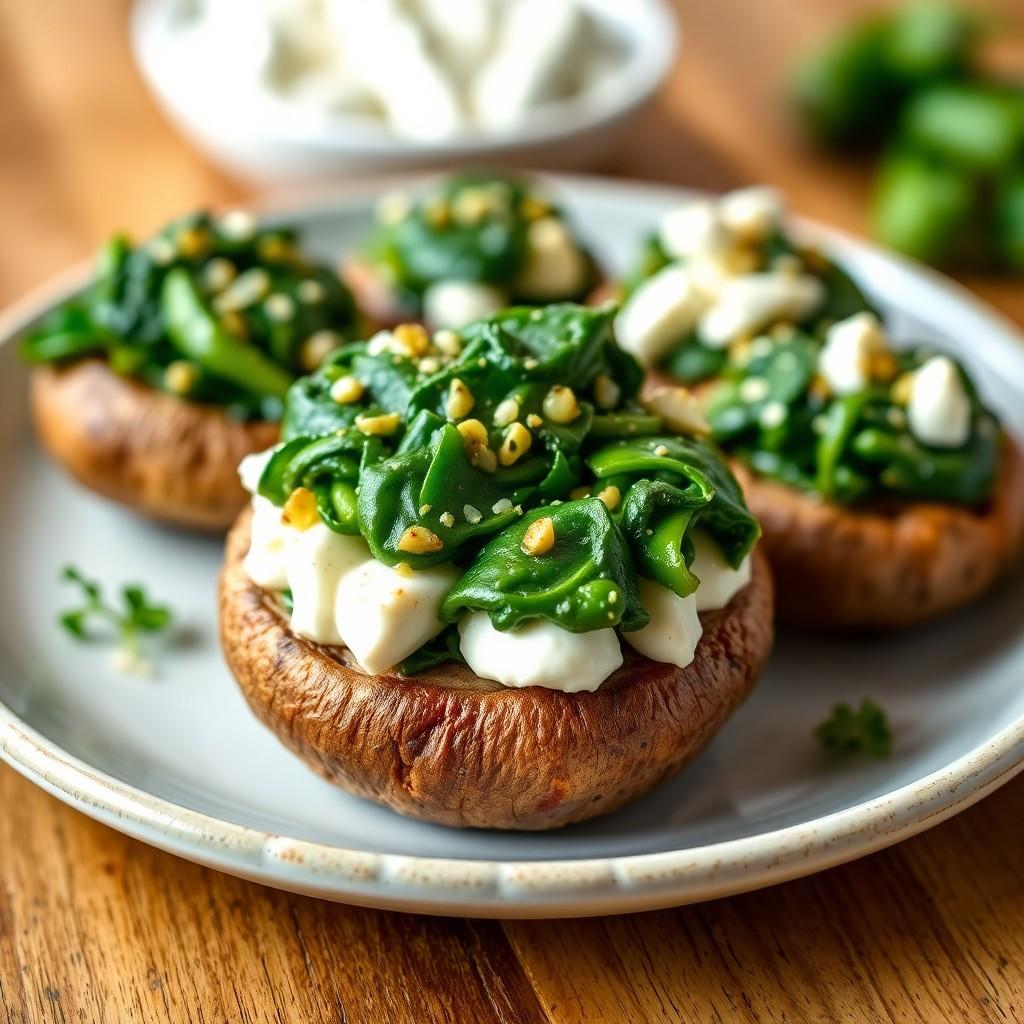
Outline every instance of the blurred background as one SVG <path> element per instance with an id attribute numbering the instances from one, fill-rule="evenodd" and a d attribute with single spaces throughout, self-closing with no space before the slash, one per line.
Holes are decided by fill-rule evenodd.
<path id="1" fill-rule="evenodd" d="M 418 167 L 474 163 L 582 170 L 719 190 L 764 180 L 784 188 L 794 209 L 952 270 L 1006 310 L 1024 317 L 1024 55 L 1021 0 L 994 0 L 984 5 L 882 4 L 856 0 L 789 0 L 785 5 L 736 0 L 374 0 L 34 0 L 0 0 L 0 141 L 0 199 L 6 242 L 0 251 L 0 302 L 5 304 L 65 266 L 88 256 L 115 227 L 144 235 L 169 217 L 196 206 L 334 192 Z"/>

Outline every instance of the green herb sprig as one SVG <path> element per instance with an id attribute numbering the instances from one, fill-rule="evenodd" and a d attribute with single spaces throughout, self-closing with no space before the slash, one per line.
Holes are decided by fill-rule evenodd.
<path id="1" fill-rule="evenodd" d="M 90 639 L 90 624 L 98 620 L 112 627 L 118 639 L 115 660 L 119 667 L 140 674 L 148 674 L 151 666 L 142 653 L 141 634 L 153 634 L 167 629 L 173 620 L 172 611 L 166 606 L 154 603 L 148 598 L 143 587 L 134 583 L 121 587 L 121 608 L 106 602 L 100 584 L 85 577 L 78 569 L 69 565 L 62 570 L 60 579 L 78 586 L 84 602 L 78 607 L 59 613 L 58 622 L 70 635 L 79 640 Z"/>
<path id="2" fill-rule="evenodd" d="M 834 754 L 847 755 L 862 753 L 881 759 L 887 757 L 891 753 L 892 733 L 886 712 L 872 700 L 864 699 L 856 710 L 846 703 L 836 704 L 830 716 L 816 727 L 815 736 L 824 749 Z"/>

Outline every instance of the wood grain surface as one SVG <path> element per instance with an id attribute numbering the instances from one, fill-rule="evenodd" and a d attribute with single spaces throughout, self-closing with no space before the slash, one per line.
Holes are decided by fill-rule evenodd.
<path id="1" fill-rule="evenodd" d="M 2 767 L 0 778 L 0 1021 L 277 1021 L 631 1022 L 636 1021 L 1018 1021 L 1024 1019 L 1024 777 L 932 832 L 857 863 L 770 890 L 679 910 L 598 920 L 506 924 L 433 919 L 353 909 L 279 893 L 177 860 L 94 823 Z M 205 164 L 172 133 L 137 79 L 127 50 L 124 0 L 0 0 L 0 302 L 5 304 L 68 264 L 89 255 L 113 226 L 143 232 L 190 205 L 248 198 L 247 190 Z M 798 210 L 856 231 L 862 227 L 865 174 L 802 150 L 779 102 L 779 78 L 793 51 L 858 6 L 848 0 L 691 0 L 685 5 L 684 58 L 658 103 L 639 125 L 612 172 L 716 188 L 766 179 L 785 187 Z M 969 282 L 1016 320 L 1024 320 L 1024 289 L 1019 280 Z"/>

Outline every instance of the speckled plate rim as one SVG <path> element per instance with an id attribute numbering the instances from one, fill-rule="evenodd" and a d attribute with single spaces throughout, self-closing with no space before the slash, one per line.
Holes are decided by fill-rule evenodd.
<path id="1" fill-rule="evenodd" d="M 955 815 L 1004 784 L 1024 768 L 1024 716 L 946 766 L 892 792 L 799 825 L 690 849 L 609 858 L 539 861 L 496 861 L 430 858 L 346 849 L 247 828 L 164 800 L 94 769 L 30 727 L 0 701 L 0 758 L 41 788 L 98 821 L 166 851 L 234 875 L 290 891 L 358 905 L 430 914 L 510 918 L 546 918 L 632 912 L 702 901 L 775 884 L 841 864 L 906 839 Z M 1012 324 L 954 282 L 913 262 L 881 253 L 832 229 L 805 223 L 805 227 L 837 251 L 855 251 L 878 271 L 885 270 L 894 293 L 902 286 L 916 288 L 952 329 L 981 329 L 993 366 L 1022 362 L 1024 339 Z M 0 344 L 8 344 L 55 302 L 82 284 L 86 268 L 77 267 L 36 290 L 0 316 Z M 684 197 L 684 189 L 575 176 L 548 176 L 554 186 L 577 195 L 616 191 L 627 198 Z M 343 192 L 343 197 L 268 211 L 295 215 L 345 206 L 379 192 L 379 186 Z"/>

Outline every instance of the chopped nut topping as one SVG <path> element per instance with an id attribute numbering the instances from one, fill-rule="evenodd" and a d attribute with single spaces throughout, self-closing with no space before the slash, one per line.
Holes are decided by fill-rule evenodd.
<path id="1" fill-rule="evenodd" d="M 710 425 L 705 416 L 700 400 L 692 392 L 682 387 L 664 387 L 655 389 L 643 404 L 649 411 L 660 417 L 670 429 L 679 433 L 696 436 L 702 436 L 710 433 Z M 746 383 L 764 378 L 750 378 Z"/>
<path id="2" fill-rule="evenodd" d="M 477 419 L 468 419 L 458 424 L 457 429 L 467 447 L 474 445 L 487 447 L 489 438 L 487 430 L 483 423 Z"/>
<path id="3" fill-rule="evenodd" d="M 410 526 L 403 533 L 398 542 L 397 549 L 401 551 L 416 554 L 424 554 L 439 551 L 444 547 L 442 539 L 425 527 L 417 526 Z"/>
<path id="4" fill-rule="evenodd" d="M 440 515 L 439 520 L 442 525 L 449 529 L 453 527 L 455 523 L 454 515 L 450 512 L 446 512 Z"/>
<path id="5" fill-rule="evenodd" d="M 410 578 L 414 575 L 414 571 L 410 565 L 404 561 L 402 561 L 397 563 L 394 567 L 395 572 L 399 575 L 406 578 Z"/>
<path id="6" fill-rule="evenodd" d="M 316 504 L 316 497 L 311 491 L 303 487 L 298 487 L 291 493 L 283 506 L 281 520 L 283 524 L 304 532 L 314 525 L 319 519 Z"/>
<path id="7" fill-rule="evenodd" d="M 441 362 L 435 357 L 430 356 L 422 358 L 416 366 L 420 373 L 427 375 L 432 375 L 438 372 L 441 367 Z"/>
<path id="8" fill-rule="evenodd" d="M 395 412 L 376 415 L 361 415 L 356 417 L 355 425 L 358 430 L 365 435 L 374 436 L 390 436 L 396 432 L 400 423 L 400 414 Z"/>
<path id="9" fill-rule="evenodd" d="M 510 397 L 499 403 L 495 410 L 493 418 L 495 425 L 499 427 L 505 427 L 517 419 L 519 415 L 519 404 L 516 399 Z"/>
<path id="10" fill-rule="evenodd" d="M 531 413 L 527 416 L 526 421 L 527 425 L 532 428 L 537 428 L 543 426 L 543 421 L 542 417 L 535 413 Z"/>
<path id="11" fill-rule="evenodd" d="M 660 444 L 655 447 L 653 451 L 656 456 L 663 457 L 669 455 L 669 450 L 664 444 Z"/>
<path id="12" fill-rule="evenodd" d="M 164 371 L 164 384 L 168 391 L 178 395 L 183 395 L 191 391 L 198 379 L 199 375 L 198 368 L 193 364 L 185 360 L 178 360 L 169 364 Z"/>
<path id="13" fill-rule="evenodd" d="M 612 409 L 619 403 L 621 396 L 621 387 L 606 374 L 599 374 L 594 383 L 594 394 L 597 405 L 603 409 Z"/>
<path id="14" fill-rule="evenodd" d="M 572 389 L 563 385 L 554 385 L 545 395 L 542 405 L 545 417 L 557 424 L 567 424 L 579 417 L 580 411 L 576 397 Z"/>
<path id="15" fill-rule="evenodd" d="M 467 521 L 472 525 L 478 524 L 482 518 L 482 513 L 477 508 L 467 503 L 463 508 L 463 513 Z"/>
<path id="16" fill-rule="evenodd" d="M 341 339 L 336 333 L 330 330 L 320 330 L 309 336 L 302 344 L 300 351 L 300 363 L 304 369 L 311 372 L 317 369 L 324 359 L 340 345 Z"/>
<path id="17" fill-rule="evenodd" d="M 416 357 L 425 355 L 430 348 L 430 339 L 423 325 L 412 323 L 407 323 L 396 326 L 392 333 L 397 349 L 404 354 Z"/>
<path id="18" fill-rule="evenodd" d="M 330 388 L 330 397 L 335 401 L 341 404 L 347 404 L 360 400 L 365 390 L 362 381 L 352 375 L 345 375 L 334 381 Z"/>
<path id="19" fill-rule="evenodd" d="M 418 513 L 421 517 L 425 517 L 430 511 L 432 506 L 428 503 L 424 503 L 418 508 Z"/>
<path id="20" fill-rule="evenodd" d="M 243 341 L 247 341 L 249 337 L 249 331 L 247 323 L 244 316 L 240 312 L 234 311 L 230 311 L 219 318 L 219 322 L 222 328 L 232 335 L 238 340 Z"/>
<path id="21" fill-rule="evenodd" d="M 435 197 L 426 201 L 423 206 L 423 215 L 428 224 L 435 229 L 442 229 L 448 227 L 451 221 L 451 210 L 447 201 L 439 197 Z"/>
<path id="22" fill-rule="evenodd" d="M 521 546 L 524 553 L 534 556 L 540 556 L 547 552 L 553 547 L 555 540 L 553 521 L 550 517 L 545 516 L 534 521 L 526 530 Z"/>
<path id="23" fill-rule="evenodd" d="M 498 456 L 501 466 L 512 466 L 525 453 L 530 449 L 532 442 L 532 435 L 520 422 L 514 422 L 507 429 Z"/>
<path id="24" fill-rule="evenodd" d="M 210 241 L 209 233 L 204 228 L 198 227 L 192 227 L 184 230 L 179 233 L 176 240 L 177 251 L 184 259 L 192 259 L 201 255 L 209 249 Z"/>
<path id="25" fill-rule="evenodd" d="M 448 417 L 453 420 L 458 420 L 463 418 L 471 412 L 475 404 L 475 399 L 468 387 L 458 378 L 454 378 L 450 383 L 446 406 L 446 412 Z"/>
<path id="26" fill-rule="evenodd" d="M 294 317 L 295 311 L 295 303 L 290 296 L 280 293 L 276 293 L 269 296 L 264 304 L 265 311 L 270 318 L 278 322 L 286 322 Z"/>
<path id="27" fill-rule="evenodd" d="M 899 376 L 892 385 L 890 391 L 890 396 L 895 403 L 899 405 L 908 405 L 913 390 L 914 374 L 910 371 Z"/>
<path id="28" fill-rule="evenodd" d="M 610 511 L 614 511 L 620 503 L 621 499 L 620 489 L 614 485 L 608 485 L 599 492 L 597 496 L 607 508 Z"/>
<path id="29" fill-rule="evenodd" d="M 320 282 L 314 279 L 308 279 L 303 281 L 298 285 L 296 290 L 299 298 L 304 303 L 311 304 L 322 301 L 326 295 L 323 287 Z"/>
<path id="30" fill-rule="evenodd" d="M 520 212 L 527 221 L 533 221 L 538 220 L 548 215 L 551 211 L 550 205 L 544 200 L 536 196 L 528 195 L 523 197 L 520 204 Z"/>
<path id="31" fill-rule="evenodd" d="M 461 340 L 458 334 L 450 329 L 441 329 L 436 332 L 433 337 L 434 346 L 443 354 L 452 358 L 461 352 Z"/>
<path id="32" fill-rule="evenodd" d="M 262 300 L 267 294 L 271 284 L 269 275 L 264 269 L 257 267 L 246 271 L 234 279 L 211 303 L 214 312 L 220 314 L 244 309 Z"/>
<path id="33" fill-rule="evenodd" d="M 222 257 L 217 257 L 209 261 L 203 269 L 201 276 L 203 285 L 212 292 L 218 292 L 225 288 L 237 275 L 237 269 L 231 261 Z"/>
<path id="34" fill-rule="evenodd" d="M 490 473 L 494 473 L 497 468 L 497 457 L 495 452 L 491 448 L 480 446 L 474 446 L 469 453 L 471 463 L 485 472 Z"/>

